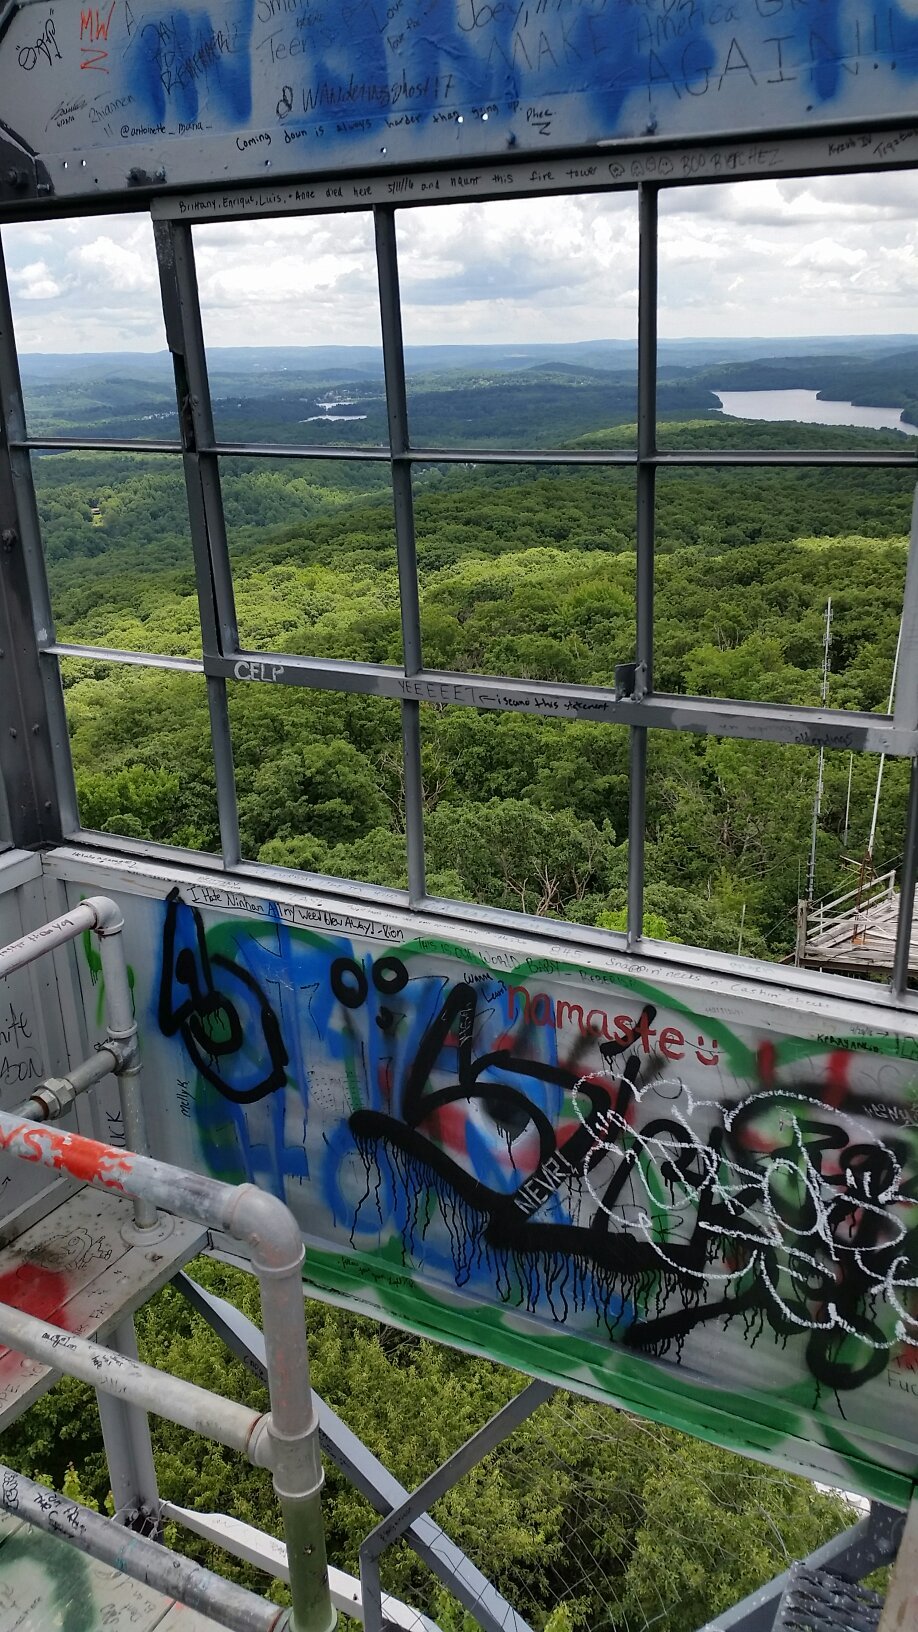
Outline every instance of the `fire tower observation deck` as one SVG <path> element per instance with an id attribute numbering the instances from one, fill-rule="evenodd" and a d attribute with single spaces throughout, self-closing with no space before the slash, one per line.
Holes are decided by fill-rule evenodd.
<path id="1" fill-rule="evenodd" d="M 603 1421 L 664 1426 L 860 1499 L 859 1521 L 711 1622 L 706 1632 L 918 1626 L 918 1298 L 915 891 L 918 880 L 918 526 L 909 536 L 895 681 L 887 712 L 664 693 L 653 670 L 659 494 L 685 470 L 784 470 L 891 471 L 915 481 L 912 445 L 670 448 L 658 425 L 658 214 L 674 189 L 916 169 L 918 30 L 908 9 L 829 0 L 815 7 L 745 0 L 674 15 L 664 0 L 482 5 L 478 0 L 183 0 L 179 3 L 0 0 L 0 228 L 45 232 L 94 215 L 128 214 L 151 223 L 150 284 L 159 284 L 177 431 L 120 437 L 29 424 L 3 257 L 0 270 L 0 1428 L 69 1375 L 95 1389 L 115 1511 L 106 1517 L 0 1463 L 0 1632 L 61 1626 L 331 1632 L 337 1621 L 418 1631 L 472 1624 L 491 1632 L 562 1632 L 577 1621 L 584 1524 L 550 1609 L 524 1611 L 526 1581 L 495 1585 L 430 1510 L 541 1407 L 602 1410 Z M 409 420 L 397 231 L 408 211 L 561 196 L 633 200 L 637 262 L 637 418 L 634 445 L 490 448 L 417 442 Z M 800 914 L 797 967 L 650 938 L 644 907 L 649 741 L 677 734 L 820 754 L 884 755 L 901 789 L 900 869 Z M 604 683 L 578 684 L 432 667 L 422 641 L 414 492 L 424 472 L 514 464 L 626 480 L 633 495 L 634 624 Z M 627 915 L 618 931 L 438 895 L 426 874 L 425 722 L 461 711 L 619 729 L 628 742 Z M 215 424 L 194 247 L 214 225 L 356 215 L 373 246 L 386 404 L 376 443 L 300 442 L 222 441 Z M 342 461 L 347 453 L 391 484 L 400 643 L 397 662 L 248 648 L 240 638 L 224 499 L 229 461 Z M 239 693 L 292 713 L 305 697 L 398 714 L 406 888 L 250 861 L 241 842 L 231 712 Z M 39 475 L 61 454 L 166 460 L 186 501 L 198 627 L 185 655 L 60 640 L 49 585 Z M 312 1389 L 303 1295 L 510 1368 L 527 1380 L 412 1492 Z M 66 696 L 76 662 L 118 686 L 141 671 L 201 696 L 220 847 L 208 852 L 93 829 L 80 815 Z M 217 1441 L 271 1478 L 277 1535 L 199 1506 L 193 1467 L 181 1504 L 160 1495 L 148 1415 Z M 268 1388 L 258 1410 L 140 1362 L 132 1318 L 169 1284 Z M 328 1466 L 371 1504 L 357 1567 L 326 1556 L 322 1489 Z M 201 1286 L 187 1265 L 205 1253 L 258 1278 L 262 1325 Z M 392 1547 L 403 1540 L 436 1583 L 423 1606 L 382 1590 Z M 260 1573 L 260 1593 L 195 1563 L 163 1538 L 202 1539 Z M 105 484 L 93 474 L 85 521 L 94 548 L 109 545 Z M 894 1562 L 885 1603 L 860 1582 Z M 606 1529 L 614 1503 L 590 1480 Z"/>

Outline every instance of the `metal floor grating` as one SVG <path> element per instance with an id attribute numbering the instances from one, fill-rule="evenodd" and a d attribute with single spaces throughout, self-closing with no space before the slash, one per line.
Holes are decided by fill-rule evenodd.
<path id="1" fill-rule="evenodd" d="M 779 1605 L 774 1624 L 774 1632 L 877 1632 L 884 1601 L 876 1593 L 824 1570 L 813 1570 L 799 1563 L 794 1565 L 789 1573 L 790 1578 Z"/>

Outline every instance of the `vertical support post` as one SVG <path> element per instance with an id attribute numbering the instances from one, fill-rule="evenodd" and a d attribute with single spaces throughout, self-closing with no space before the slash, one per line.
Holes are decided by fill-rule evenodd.
<path id="1" fill-rule="evenodd" d="M 898 1553 L 892 1571 L 878 1632 L 903 1632 L 907 1628 L 915 1625 L 918 1617 L 918 1499 L 913 1498 L 907 1515 Z"/>
<path id="2" fill-rule="evenodd" d="M 238 635 L 212 411 L 190 223 L 154 222 L 154 230 L 167 339 L 173 361 L 204 654 L 219 656 L 238 651 Z M 224 865 L 230 869 L 242 858 L 226 682 L 208 675 L 207 689 L 216 782 L 218 816 Z"/>
<path id="3" fill-rule="evenodd" d="M 5 265 L 0 244 L 0 406 L 3 412 L 0 439 L 0 772 L 5 788 L 10 842 L 23 847 L 56 842 L 79 829 L 79 823 L 62 688 L 57 658 L 40 650 L 55 640 L 29 452 L 10 445 L 26 439 L 26 422 Z"/>
<path id="4" fill-rule="evenodd" d="M 806 898 L 799 898 L 797 904 L 794 963 L 795 967 L 804 967 L 808 926 L 808 911 L 810 904 Z"/>
<path id="5" fill-rule="evenodd" d="M 422 666 L 422 652 L 411 465 L 407 455 L 409 451 L 408 416 L 394 208 L 378 205 L 374 210 L 377 263 L 399 583 L 404 665 L 407 676 L 417 674 Z M 420 703 L 406 699 L 401 703 L 405 790 L 408 881 L 410 901 L 415 904 L 426 895 L 423 818 L 423 782 L 421 758 Z"/>
<path id="6" fill-rule="evenodd" d="M 102 968 L 106 1021 L 109 1036 L 129 1053 L 130 1061 L 119 1074 L 118 1087 L 127 1148 L 137 1154 L 149 1155 L 149 1147 L 140 1085 L 142 1068 L 138 1044 L 138 1031 L 129 981 L 123 935 L 123 919 L 116 907 L 117 917 L 100 922 L 95 930 Z M 143 1197 L 134 1200 L 134 1221 L 138 1229 L 151 1229 L 157 1224 L 157 1209 Z"/>
<path id="7" fill-rule="evenodd" d="M 115 1521 L 156 1539 L 161 1537 L 160 1505 L 148 1418 L 145 1410 L 113 1396 L 110 1392 L 96 1389 L 96 1393 L 115 1509 Z M 129 1317 L 109 1334 L 107 1346 L 135 1361 L 138 1357 L 133 1320 Z"/>
<path id="8" fill-rule="evenodd" d="M 892 995 L 898 999 L 906 992 L 908 984 L 916 885 L 918 881 L 918 758 L 912 760 L 903 857 L 900 869 L 900 885 L 898 918 L 891 984 Z"/>
<path id="9" fill-rule="evenodd" d="M 653 688 L 653 670 L 655 496 L 656 406 L 657 342 L 657 229 L 658 225 L 657 188 L 643 183 L 638 190 L 639 228 L 638 385 L 636 529 L 636 658 L 645 692 Z M 629 950 L 643 933 L 643 911 L 647 762 L 647 728 L 631 726 L 630 753 L 627 944 Z"/>
<path id="10" fill-rule="evenodd" d="M 896 727 L 905 730 L 915 730 L 918 726 L 918 488 L 916 488 L 913 505 L 902 614 L 897 651 L 897 662 L 894 677 L 894 697 L 891 706 Z"/>

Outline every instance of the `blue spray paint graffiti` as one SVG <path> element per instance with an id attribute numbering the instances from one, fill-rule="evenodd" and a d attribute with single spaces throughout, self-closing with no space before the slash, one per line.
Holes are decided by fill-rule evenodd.
<path id="1" fill-rule="evenodd" d="M 24 147 L 46 160 L 78 151 L 108 152 L 112 164 L 93 173 L 93 188 L 124 188 L 126 149 L 141 143 L 174 185 L 240 181 L 262 173 L 334 177 L 337 168 L 500 162 L 512 154 L 538 156 L 655 135 L 672 141 L 804 129 L 815 121 L 837 125 L 913 118 L 913 85 L 918 72 L 918 16 L 896 0 L 649 0 L 395 0 L 188 0 L 177 6 L 115 0 L 91 65 L 104 75 L 104 90 L 87 98 L 79 31 L 56 23 L 52 48 L 35 45 L 34 8 L 21 8 L 0 45 L 4 116 Z M 87 183 L 60 162 L 53 186 L 79 192 Z M 578 181 L 575 172 L 533 177 L 534 182 Z"/>
<path id="2" fill-rule="evenodd" d="M 692 1335 L 738 1321 L 746 1340 L 798 1341 L 816 1387 L 852 1390 L 918 1354 L 918 1132 L 882 1079 L 901 1089 L 903 1068 L 830 1043 L 806 1053 L 790 1046 L 783 1065 L 768 1034 L 753 1048 L 646 987 L 637 1003 L 611 988 L 555 986 L 563 967 L 542 962 L 527 967 L 548 980 L 544 990 L 506 981 L 464 949 L 424 941 L 389 950 L 290 926 L 275 907 L 266 920 L 204 922 L 174 891 L 166 907 L 158 1021 L 167 1036 L 179 1034 L 199 1074 L 198 1124 L 203 1154 L 213 1172 L 267 1183 L 299 1212 L 307 1239 L 345 1238 L 352 1252 L 395 1251 L 405 1272 L 561 1326 L 598 1327 L 633 1350 L 678 1356 Z"/>

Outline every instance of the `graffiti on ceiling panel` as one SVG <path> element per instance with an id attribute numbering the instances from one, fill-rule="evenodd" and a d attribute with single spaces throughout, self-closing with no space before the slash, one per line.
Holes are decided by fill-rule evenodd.
<path id="1" fill-rule="evenodd" d="M 13 197 L 104 196 L 141 186 L 183 187 L 360 169 L 492 161 L 662 137 L 671 141 L 912 118 L 918 60 L 918 19 L 910 6 L 861 0 L 578 0 L 189 0 L 176 5 L 114 0 L 86 7 L 57 0 L 32 0 L 12 8 L 0 47 L 0 103 Z"/>

